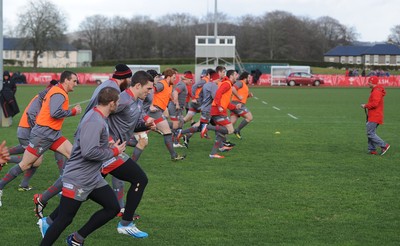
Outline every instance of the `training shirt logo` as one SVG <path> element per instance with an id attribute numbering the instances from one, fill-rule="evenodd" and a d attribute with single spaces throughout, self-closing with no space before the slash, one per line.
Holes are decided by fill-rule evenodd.
<path id="1" fill-rule="evenodd" d="M 107 161 L 102 164 L 102 168 L 104 168 L 108 166 L 117 160 L 114 156 L 112 159 L 111 157 L 111 159 Z"/>
<path id="2" fill-rule="evenodd" d="M 74 185 L 69 183 L 64 182 L 63 185 L 64 188 L 72 190 L 74 189 Z"/>
<path id="3" fill-rule="evenodd" d="M 78 188 L 80 189 L 77 189 L 77 193 L 78 191 L 77 195 L 78 197 L 82 197 L 81 196 L 84 191 L 82 188 Z"/>

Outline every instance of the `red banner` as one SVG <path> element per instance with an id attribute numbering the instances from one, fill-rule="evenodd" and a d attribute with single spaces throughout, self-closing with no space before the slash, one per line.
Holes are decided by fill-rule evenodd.
<path id="1" fill-rule="evenodd" d="M 347 77 L 344 75 L 316 75 L 324 79 L 324 84 L 321 86 L 346 87 L 363 87 L 367 86 L 367 81 L 368 77 L 363 77 L 359 76 L 355 77 Z M 59 80 L 60 73 L 23 73 L 26 77 L 28 84 L 48 84 L 52 79 Z M 80 84 L 97 84 L 111 78 L 112 74 L 110 73 L 78 73 L 78 79 Z M 385 86 L 396 87 L 400 87 L 400 76 L 393 75 L 388 77 L 379 77 L 380 84 Z M 262 74 L 257 84 L 263 86 L 271 86 L 271 78 L 270 74 Z M 178 74 L 176 83 L 179 79 L 179 77 L 183 74 Z"/>
<path id="2" fill-rule="evenodd" d="M 26 80 L 28 84 L 48 84 L 52 79 L 59 80 L 60 78 L 61 73 L 24 73 L 25 77 L 26 75 Z M 111 78 L 112 74 L 106 73 L 78 73 L 77 75 L 80 84 L 96 84 L 96 83 L 104 81 L 110 78 Z"/>

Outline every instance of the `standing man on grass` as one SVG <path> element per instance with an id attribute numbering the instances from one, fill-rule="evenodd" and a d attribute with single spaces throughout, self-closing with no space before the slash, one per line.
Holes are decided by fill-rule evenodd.
<path id="1" fill-rule="evenodd" d="M 377 155 L 376 146 L 380 147 L 381 149 L 380 155 L 384 155 L 391 146 L 383 140 L 376 134 L 376 130 L 379 125 L 383 124 L 384 112 L 384 97 L 386 92 L 382 86 L 383 85 L 379 85 L 379 79 L 376 75 L 369 78 L 368 83 L 369 86 L 372 90 L 367 104 L 361 104 L 361 108 L 368 110 L 367 115 L 367 121 L 366 126 L 368 142 L 368 149 L 369 153 L 373 155 Z"/>

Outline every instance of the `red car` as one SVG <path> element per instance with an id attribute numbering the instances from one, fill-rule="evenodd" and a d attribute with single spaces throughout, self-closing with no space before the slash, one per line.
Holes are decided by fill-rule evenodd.
<path id="1" fill-rule="evenodd" d="M 323 79 L 317 76 L 313 75 L 309 73 L 303 72 L 293 72 L 288 75 L 286 79 L 286 82 L 288 86 L 303 85 L 310 85 L 319 86 L 320 84 L 324 84 L 324 83 Z"/>

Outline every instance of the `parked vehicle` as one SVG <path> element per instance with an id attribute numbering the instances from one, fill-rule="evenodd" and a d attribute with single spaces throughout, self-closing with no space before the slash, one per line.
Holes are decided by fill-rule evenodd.
<path id="1" fill-rule="evenodd" d="M 103 82 L 110 79 L 110 76 L 102 75 L 93 75 L 92 78 L 95 82 L 98 86 L 99 85 Z"/>
<path id="2" fill-rule="evenodd" d="M 288 86 L 303 85 L 310 85 L 319 86 L 320 84 L 324 84 L 324 83 L 323 79 L 317 76 L 313 75 L 309 73 L 303 72 L 292 72 L 294 73 L 290 73 L 286 78 L 286 82 Z"/>

